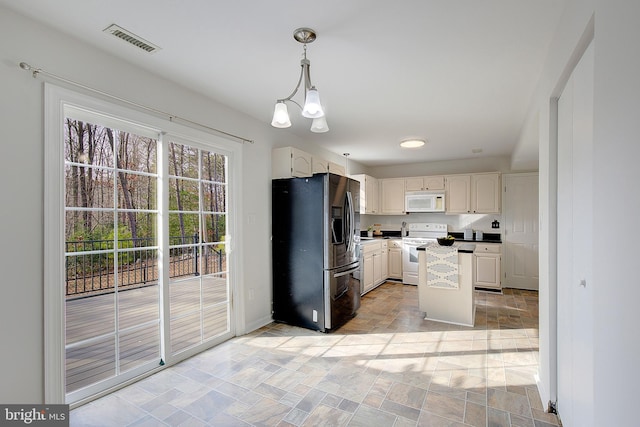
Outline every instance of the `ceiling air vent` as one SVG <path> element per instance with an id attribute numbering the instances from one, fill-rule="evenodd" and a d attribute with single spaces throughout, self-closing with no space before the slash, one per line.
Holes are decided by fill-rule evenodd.
<path id="1" fill-rule="evenodd" d="M 113 24 L 103 30 L 106 33 L 110 34 L 123 40 L 132 45 L 149 53 L 152 53 L 160 49 L 159 47 L 147 41 L 127 30 L 115 24 Z"/>

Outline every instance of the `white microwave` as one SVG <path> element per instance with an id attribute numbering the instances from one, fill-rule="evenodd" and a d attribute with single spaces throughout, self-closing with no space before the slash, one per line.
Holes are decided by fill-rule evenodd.
<path id="1" fill-rule="evenodd" d="M 423 191 L 414 191 L 412 192 L 406 192 L 405 197 L 405 212 L 445 212 L 445 195 L 443 192 Z"/>

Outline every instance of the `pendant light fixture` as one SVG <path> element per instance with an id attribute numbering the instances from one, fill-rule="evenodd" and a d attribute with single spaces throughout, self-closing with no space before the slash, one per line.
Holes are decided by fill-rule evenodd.
<path id="1" fill-rule="evenodd" d="M 295 104 L 302 109 L 302 116 L 313 119 L 310 131 L 318 133 L 326 132 L 329 130 L 323 108 L 320 102 L 320 97 L 316 88 L 312 85 L 310 75 L 310 62 L 306 56 L 307 44 L 313 42 L 316 38 L 316 34 L 314 30 L 303 27 L 295 30 L 293 34 L 294 39 L 303 45 L 303 57 L 300 63 L 301 67 L 300 77 L 296 86 L 292 93 L 287 97 L 276 101 L 273 117 L 271 125 L 277 128 L 287 128 L 291 126 L 291 123 L 286 102 L 289 101 Z M 299 90 L 302 83 L 304 83 L 304 107 L 297 102 L 292 99 Z"/>

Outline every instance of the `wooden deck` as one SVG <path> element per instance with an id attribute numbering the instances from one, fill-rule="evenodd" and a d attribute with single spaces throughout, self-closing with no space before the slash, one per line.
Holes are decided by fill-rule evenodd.
<path id="1" fill-rule="evenodd" d="M 143 364 L 160 360 L 160 317 L 158 284 L 135 289 L 66 301 L 66 391 L 71 392 L 116 375 L 116 338 L 119 351 L 119 372 L 125 372 Z M 171 353 L 177 353 L 228 331 L 228 298 L 226 277 L 192 277 L 169 284 Z M 116 320 L 115 316 L 116 298 L 118 307 L 118 332 L 116 335 Z M 200 310 L 200 283 L 202 283 L 202 317 Z"/>

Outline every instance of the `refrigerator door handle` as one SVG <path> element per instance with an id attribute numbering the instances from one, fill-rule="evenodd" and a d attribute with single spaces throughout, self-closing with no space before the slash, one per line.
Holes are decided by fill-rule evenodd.
<path id="1" fill-rule="evenodd" d="M 348 242 L 347 248 L 347 252 L 352 253 L 354 249 L 353 245 L 354 245 L 355 226 L 354 221 L 355 213 L 353 203 L 352 195 L 350 191 L 347 191 L 346 193 L 348 208 L 348 215 L 349 215 L 347 236 Z"/>
<path id="2" fill-rule="evenodd" d="M 335 218 L 331 218 L 331 223 L 330 227 L 332 232 L 333 242 L 338 242 L 338 240 L 335 229 Z"/>
<path id="3" fill-rule="evenodd" d="M 347 270 L 343 271 L 333 274 L 333 278 L 335 279 L 349 275 L 351 275 L 358 271 L 360 267 L 357 264 L 357 266 L 350 268 Z M 340 299 L 346 294 L 348 293 L 352 286 L 346 285 L 342 291 L 340 291 L 339 295 L 333 296 L 332 295 L 332 300 L 336 301 Z"/>
<path id="4" fill-rule="evenodd" d="M 351 274 L 352 273 L 357 271 L 360 267 L 359 265 L 355 267 L 348 270 L 337 273 L 334 274 L 334 278 L 336 278 Z"/>

